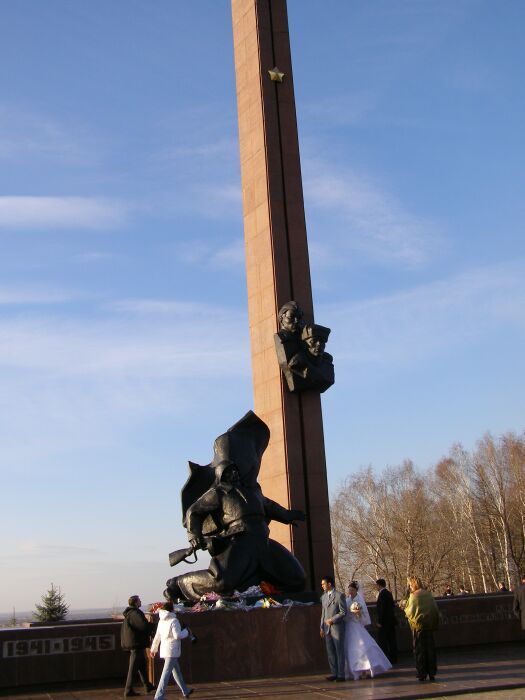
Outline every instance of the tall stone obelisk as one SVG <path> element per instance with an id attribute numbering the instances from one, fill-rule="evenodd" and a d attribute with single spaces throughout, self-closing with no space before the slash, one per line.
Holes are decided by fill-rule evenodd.
<path id="1" fill-rule="evenodd" d="M 286 302 L 294 300 L 302 307 L 307 322 L 313 322 L 313 308 L 288 26 L 286 0 L 232 0 L 232 10 L 239 130 L 250 329 L 255 412 L 268 424 L 271 432 L 270 444 L 265 454 L 259 479 L 265 495 L 287 507 L 303 509 L 307 514 L 307 522 L 295 528 L 272 522 L 270 535 L 292 551 L 307 571 L 307 586 L 315 591 L 323 575 L 334 574 L 321 403 L 318 391 L 290 394 L 279 369 L 274 346 L 274 335 L 278 329 L 278 310 Z"/>

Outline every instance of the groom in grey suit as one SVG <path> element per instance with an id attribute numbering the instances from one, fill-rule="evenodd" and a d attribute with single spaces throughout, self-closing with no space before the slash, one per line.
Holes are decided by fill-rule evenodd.
<path id="1" fill-rule="evenodd" d="M 336 590 L 334 586 L 334 579 L 330 576 L 326 576 L 321 580 L 321 585 L 324 592 L 321 598 L 322 610 L 320 628 L 320 636 L 325 639 L 327 653 L 331 674 L 326 680 L 341 682 L 345 680 L 345 646 L 344 642 L 345 630 L 345 618 L 347 614 L 346 600 L 344 594 Z"/>

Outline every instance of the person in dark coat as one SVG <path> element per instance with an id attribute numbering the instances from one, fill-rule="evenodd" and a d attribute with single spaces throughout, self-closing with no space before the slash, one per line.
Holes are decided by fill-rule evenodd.
<path id="1" fill-rule="evenodd" d="M 515 590 L 514 595 L 514 612 L 518 618 L 520 618 L 522 631 L 525 631 L 525 572 L 521 579 L 521 585 Z"/>
<path id="2" fill-rule="evenodd" d="M 149 622 L 140 608 L 141 602 L 139 595 L 132 595 L 128 601 L 128 606 L 124 611 L 124 619 L 121 629 L 121 648 L 130 652 L 129 664 L 124 696 L 127 697 L 140 695 L 133 688 L 133 681 L 137 673 L 143 685 L 145 692 L 150 693 L 155 687 L 147 680 L 147 669 L 145 651 L 150 645 L 150 639 L 155 630 L 155 625 Z"/>
<path id="3" fill-rule="evenodd" d="M 397 623 L 395 615 L 395 603 L 392 594 L 386 587 L 386 581 L 382 578 L 376 579 L 376 586 L 378 593 L 376 608 L 378 635 L 378 643 L 382 650 L 389 660 L 391 664 L 397 663 L 397 650 L 396 629 Z"/>

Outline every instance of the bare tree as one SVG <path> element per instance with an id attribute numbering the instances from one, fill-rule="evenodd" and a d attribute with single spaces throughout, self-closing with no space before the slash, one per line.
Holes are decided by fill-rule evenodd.
<path id="1" fill-rule="evenodd" d="M 417 572 L 435 592 L 449 584 L 454 588 L 465 587 L 474 592 L 487 592 L 496 588 L 499 580 L 512 587 L 525 560 L 525 437 L 510 433 L 496 440 L 487 433 L 471 454 L 460 445 L 453 445 L 448 456 L 426 471 L 418 470 L 409 459 L 396 467 L 390 467 L 377 475 L 370 466 L 346 478 L 333 498 L 331 510 L 335 568 L 338 585 L 344 585 L 349 578 L 357 577 L 372 592 L 372 582 L 379 576 L 384 577 L 396 598 L 404 594 L 407 573 Z"/>

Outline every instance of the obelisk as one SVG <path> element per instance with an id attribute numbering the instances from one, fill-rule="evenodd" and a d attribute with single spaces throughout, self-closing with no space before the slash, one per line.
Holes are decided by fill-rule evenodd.
<path id="1" fill-rule="evenodd" d="M 295 300 L 302 308 L 307 322 L 313 322 L 313 307 L 295 105 L 286 0 L 232 0 L 232 10 L 240 150 L 249 316 L 255 412 L 268 424 L 272 438 L 265 454 L 259 479 L 265 495 L 287 507 L 302 509 L 307 513 L 307 522 L 295 528 L 272 522 L 270 535 L 293 552 L 307 571 L 307 585 L 312 590 L 318 589 L 321 576 L 334 574 L 321 402 L 318 391 L 291 394 L 281 375 L 274 348 L 274 335 L 278 329 L 278 310 L 286 301 Z"/>

